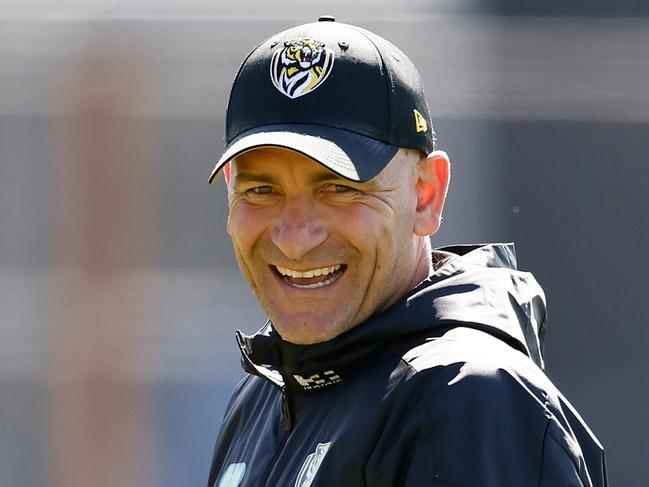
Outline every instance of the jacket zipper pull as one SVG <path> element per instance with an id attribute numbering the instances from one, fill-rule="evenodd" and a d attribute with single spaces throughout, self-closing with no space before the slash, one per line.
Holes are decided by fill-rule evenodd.
<path id="1" fill-rule="evenodd" d="M 292 417 L 290 407 L 289 400 L 284 389 L 283 388 L 281 392 L 282 396 L 282 417 L 284 426 L 284 430 L 288 432 L 292 429 Z"/>

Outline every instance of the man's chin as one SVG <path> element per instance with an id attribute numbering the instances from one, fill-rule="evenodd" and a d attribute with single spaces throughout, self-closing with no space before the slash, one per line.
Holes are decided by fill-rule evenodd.
<path id="1" fill-rule="evenodd" d="M 307 345 L 324 342 L 334 338 L 350 328 L 344 320 L 340 320 L 333 324 L 330 318 L 326 319 L 311 320 L 290 318 L 280 318 L 272 319 L 275 328 L 285 342 L 301 345 Z"/>

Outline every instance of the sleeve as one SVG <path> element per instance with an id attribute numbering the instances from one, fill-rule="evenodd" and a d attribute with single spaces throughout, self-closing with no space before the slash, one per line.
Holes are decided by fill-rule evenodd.
<path id="1" fill-rule="evenodd" d="M 462 436 L 460 431 L 456 441 L 449 442 L 447 449 L 440 442 L 433 428 L 424 428 L 416 438 L 412 438 L 392 451 L 390 456 L 383 460 L 379 479 L 369 485 L 384 487 L 517 487 L 525 486 L 552 487 L 590 487 L 594 486 L 587 477 L 583 482 L 584 471 L 569 452 L 553 436 L 546 434 L 541 446 L 541 452 L 532 444 L 507 443 L 507 438 L 492 437 L 487 441 L 480 437 Z"/>
<path id="2" fill-rule="evenodd" d="M 566 432 L 553 418 L 548 423 L 544 440 L 543 454 L 539 487 L 566 486 L 583 487 L 608 487 L 604 454 L 599 443 L 589 444 L 585 441 L 580 443 L 571 435 Z M 588 452 L 589 449 L 599 448 L 599 456 L 592 452 Z M 586 460 L 587 456 L 591 456 L 589 466 Z M 599 457 L 598 462 L 594 461 L 595 456 Z"/>
<path id="3" fill-rule="evenodd" d="M 549 487 L 560 486 L 565 487 L 584 487 L 584 484 L 581 482 L 577 468 L 571 457 L 560 444 L 552 435 L 547 434 L 545 438 L 544 450 L 539 483 L 539 487 Z"/>
<path id="4" fill-rule="evenodd" d="M 378 487 L 423 487 L 427 486 L 488 487 L 600 487 L 591 482 L 578 443 L 556 421 L 552 414 L 521 387 L 509 373 L 496 371 L 491 374 L 476 374 L 466 375 L 443 393 L 427 397 L 421 395 L 416 406 L 400 425 L 401 431 L 384 432 L 392 441 L 387 448 L 384 444 L 368 465 L 367 484 Z"/>

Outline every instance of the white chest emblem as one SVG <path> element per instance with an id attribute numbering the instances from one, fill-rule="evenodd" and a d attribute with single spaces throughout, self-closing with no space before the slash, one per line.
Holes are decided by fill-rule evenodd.
<path id="1" fill-rule="evenodd" d="M 331 442 L 326 443 L 319 443 L 317 446 L 315 451 L 307 456 L 299 472 L 295 483 L 295 487 L 310 487 L 325 456 L 330 448 Z"/>
<path id="2" fill-rule="evenodd" d="M 246 469 L 246 463 L 232 463 L 224 470 L 216 487 L 237 487 L 243 479 Z"/>

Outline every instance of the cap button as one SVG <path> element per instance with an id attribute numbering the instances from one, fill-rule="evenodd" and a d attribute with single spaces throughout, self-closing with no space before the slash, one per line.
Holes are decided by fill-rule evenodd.
<path id="1" fill-rule="evenodd" d="M 331 15 L 322 15 L 324 16 L 320 16 L 318 19 L 319 22 L 335 22 L 335 17 Z"/>

